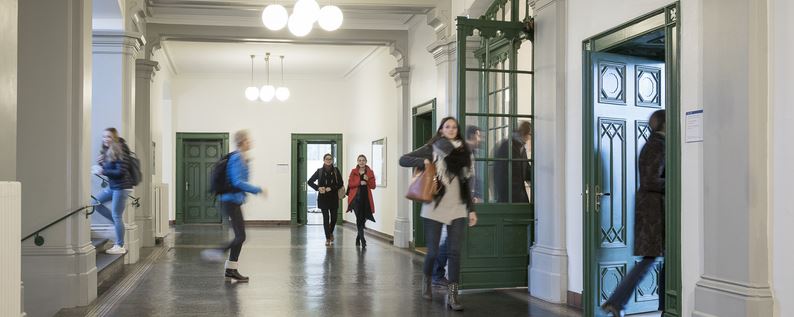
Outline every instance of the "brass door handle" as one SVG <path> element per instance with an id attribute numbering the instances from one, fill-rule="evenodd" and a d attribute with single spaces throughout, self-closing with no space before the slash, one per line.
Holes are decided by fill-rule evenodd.
<path id="1" fill-rule="evenodd" d="M 600 211 L 601 201 L 602 196 L 611 196 L 611 193 L 607 193 L 601 192 L 600 186 L 596 185 L 595 189 L 596 193 L 595 192 L 596 199 L 595 204 L 596 202 L 596 211 L 598 212 Z"/>

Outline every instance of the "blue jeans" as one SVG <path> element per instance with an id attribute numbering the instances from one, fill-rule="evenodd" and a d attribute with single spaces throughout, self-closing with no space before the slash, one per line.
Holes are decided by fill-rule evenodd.
<path id="1" fill-rule="evenodd" d="M 466 218 L 460 218 L 452 221 L 451 225 L 446 226 L 448 236 L 446 240 L 448 267 L 448 281 L 451 283 L 458 283 L 460 278 L 460 256 L 466 222 Z M 424 218 L 425 233 L 428 250 L 424 261 L 423 272 L 425 276 L 431 276 L 436 265 L 437 258 L 440 254 L 439 245 L 443 223 L 438 222 L 430 219 Z"/>
<path id="2" fill-rule="evenodd" d="M 433 272 L 432 280 L 435 282 L 445 278 L 446 271 L 445 268 L 447 264 L 447 232 L 442 225 L 442 230 L 440 238 L 439 252 L 438 254 Z"/>
<path id="3" fill-rule="evenodd" d="M 128 194 L 128 190 L 121 189 L 121 190 L 106 189 L 96 198 L 101 205 L 97 207 L 96 211 L 106 218 L 113 221 L 116 235 L 116 240 L 115 245 L 124 246 L 124 235 L 125 229 L 123 219 L 123 214 L 125 207 Z M 110 210 L 104 205 L 107 201 L 112 201 Z"/>

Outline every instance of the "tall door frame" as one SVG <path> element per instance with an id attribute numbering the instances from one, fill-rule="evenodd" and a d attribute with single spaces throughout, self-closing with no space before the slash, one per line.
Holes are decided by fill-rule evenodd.
<path id="1" fill-rule="evenodd" d="M 434 98 L 412 108 L 412 133 L 413 149 L 417 149 L 428 141 L 426 140 L 422 142 L 416 139 L 417 125 L 417 117 L 421 115 L 426 115 L 427 113 L 431 113 L 432 119 L 431 131 L 437 121 L 436 110 L 436 106 L 437 100 Z M 426 245 L 424 240 L 423 225 L 419 218 L 421 204 L 416 202 L 412 202 L 412 233 L 413 240 L 411 243 L 411 248 L 415 249 L 418 247 L 423 247 Z"/>
<path id="2" fill-rule="evenodd" d="M 175 149 L 176 183 L 174 186 L 176 199 L 175 205 L 176 209 L 175 216 L 175 224 L 184 224 L 186 215 L 184 208 L 185 190 L 186 192 L 184 169 L 184 145 L 185 141 L 198 140 L 220 140 L 222 143 L 222 153 L 228 153 L 229 149 L 229 133 L 201 133 L 177 132 L 176 135 Z"/>
<path id="3" fill-rule="evenodd" d="M 663 317 L 681 316 L 681 240 L 680 217 L 681 188 L 680 77 L 680 40 L 681 28 L 679 22 L 681 17 L 680 4 L 676 2 L 583 41 L 583 155 L 583 193 L 584 281 L 583 304 L 585 316 L 596 316 L 598 299 L 598 265 L 595 257 L 598 241 L 595 186 L 596 182 L 596 154 L 595 149 L 593 95 L 593 72 L 591 54 L 595 52 L 602 52 L 649 32 L 665 29 L 665 64 L 667 140 L 665 214 L 666 233 L 665 274 L 665 304 Z"/>
<path id="4" fill-rule="evenodd" d="M 293 225 L 302 225 L 298 221 L 298 202 L 300 191 L 296 189 L 299 184 L 295 183 L 299 175 L 298 166 L 298 153 L 297 148 L 300 142 L 335 142 L 337 147 L 337 152 L 336 157 L 337 165 L 344 178 L 345 172 L 344 165 L 343 134 L 292 134 L 290 146 L 291 148 L 291 164 L 290 168 L 291 172 L 290 190 L 291 203 L 291 216 L 290 223 Z M 342 203 L 340 198 L 338 214 L 338 219 L 343 219 Z M 305 186 L 307 179 L 302 181 Z M 341 225 L 340 221 L 337 225 Z"/>

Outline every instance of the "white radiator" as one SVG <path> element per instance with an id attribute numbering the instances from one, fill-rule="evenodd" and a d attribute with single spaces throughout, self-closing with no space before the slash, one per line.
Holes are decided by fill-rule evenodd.
<path id="1" fill-rule="evenodd" d="M 21 308 L 21 241 L 21 187 L 19 182 L 0 182 L 0 219 L 0 255 L 0 298 L 0 316 L 20 316 L 22 311 Z"/>
<path id="2" fill-rule="evenodd" d="M 169 184 L 162 183 L 154 185 L 154 214 L 155 238 L 163 238 L 168 235 L 170 231 L 169 226 Z"/>

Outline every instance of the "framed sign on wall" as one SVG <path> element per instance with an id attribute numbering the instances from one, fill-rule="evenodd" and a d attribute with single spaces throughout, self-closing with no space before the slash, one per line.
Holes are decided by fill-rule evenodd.
<path id="1" fill-rule="evenodd" d="M 376 179 L 377 187 L 387 187 L 387 177 L 386 173 L 387 155 L 386 157 L 387 149 L 387 143 L 386 138 L 381 138 L 383 139 L 376 140 L 372 142 L 371 168 L 372 168 Z"/>

